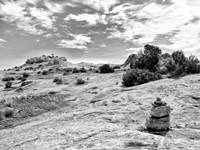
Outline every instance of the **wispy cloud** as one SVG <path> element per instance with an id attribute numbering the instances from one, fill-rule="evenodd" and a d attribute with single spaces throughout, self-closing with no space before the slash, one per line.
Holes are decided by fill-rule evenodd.
<path id="1" fill-rule="evenodd" d="M 84 21 L 88 23 L 88 25 L 93 26 L 97 24 L 98 23 L 107 24 L 106 19 L 105 21 L 106 17 L 105 15 L 101 15 L 96 13 L 95 14 L 91 14 L 83 13 L 84 14 L 79 14 L 77 15 L 71 14 L 65 17 L 64 20 L 68 21 L 71 20 L 80 21 Z"/>
<path id="2" fill-rule="evenodd" d="M 8 42 L 7 41 L 3 39 L 0 38 L 0 47 L 4 47 L 4 44 Z"/>
<path id="3" fill-rule="evenodd" d="M 48 30 L 52 30 L 56 31 L 56 25 L 55 27 L 56 18 L 53 14 L 59 13 L 63 13 L 66 6 L 71 6 L 69 7 L 76 6 L 68 2 L 56 3 L 55 1 L 49 0 L 31 0 L 23 1 L 21 0 L 17 1 L 11 0 L 9 1 L 5 1 L 1 3 L 0 4 L 0 11 L 1 19 L 7 22 L 9 22 L 15 25 L 16 25 L 17 29 L 22 30 L 24 30 L 26 33 L 38 35 L 45 33 Z M 44 7 L 38 7 L 42 5 Z"/>
<path id="4" fill-rule="evenodd" d="M 100 11 L 104 13 L 109 14 L 110 8 L 120 2 L 119 0 L 72 0 L 72 1 L 77 3 L 81 3 L 85 5 L 87 5 L 91 7 L 96 10 Z"/>
<path id="5" fill-rule="evenodd" d="M 73 34 L 69 35 L 73 38 L 69 40 L 67 39 L 63 39 L 58 41 L 57 44 L 58 45 L 63 48 L 69 48 L 74 49 L 87 50 L 88 48 L 88 44 L 92 43 L 91 37 L 89 37 L 85 35 L 80 34 L 76 35 Z"/>

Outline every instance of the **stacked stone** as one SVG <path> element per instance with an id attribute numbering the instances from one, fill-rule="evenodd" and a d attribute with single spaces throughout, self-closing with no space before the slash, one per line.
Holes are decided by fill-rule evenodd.
<path id="1" fill-rule="evenodd" d="M 157 98 L 155 102 L 152 104 L 153 106 L 150 113 L 150 117 L 147 119 L 145 124 L 147 128 L 147 129 L 151 130 L 162 131 L 160 130 L 165 130 L 169 129 L 170 125 L 170 114 L 171 110 L 170 106 L 167 106 L 167 103 L 162 101 L 161 98 Z"/>

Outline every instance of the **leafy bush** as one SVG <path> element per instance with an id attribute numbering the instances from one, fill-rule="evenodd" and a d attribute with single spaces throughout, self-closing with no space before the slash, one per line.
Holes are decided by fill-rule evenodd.
<path id="1" fill-rule="evenodd" d="M 176 64 L 184 66 L 186 62 L 186 58 L 183 52 L 184 51 L 176 51 L 172 53 L 172 57 Z"/>
<path id="2" fill-rule="evenodd" d="M 79 73 L 79 70 L 76 68 L 74 68 L 72 72 L 73 73 Z"/>
<path id="3" fill-rule="evenodd" d="M 115 69 L 120 69 L 120 65 L 116 65 L 112 68 Z"/>
<path id="4" fill-rule="evenodd" d="M 30 77 L 29 76 L 29 74 L 27 73 L 23 73 L 23 77 L 26 78 Z"/>
<path id="5" fill-rule="evenodd" d="M 1 80 L 3 81 L 12 81 L 16 79 L 13 77 L 6 77 Z"/>
<path id="6" fill-rule="evenodd" d="M 164 59 L 169 58 L 172 56 L 168 53 L 165 53 L 160 56 Z"/>
<path id="7" fill-rule="evenodd" d="M 159 61 L 159 56 L 161 55 L 161 51 L 158 47 L 151 45 L 147 44 L 144 46 L 144 50 L 143 52 L 141 51 L 138 58 L 134 64 L 135 65 L 131 64 L 131 66 L 135 66 L 135 68 L 142 69 L 148 69 L 150 71 L 155 72 L 157 69 L 157 65 Z"/>
<path id="8" fill-rule="evenodd" d="M 110 64 L 105 64 L 102 66 L 100 66 L 99 70 L 100 68 L 100 73 L 113 73 L 114 71 L 114 69 L 113 68 L 108 65 Z"/>
<path id="9" fill-rule="evenodd" d="M 62 78 L 56 77 L 55 77 L 53 81 L 54 82 L 56 82 L 56 84 L 62 84 L 63 82 Z"/>
<path id="10" fill-rule="evenodd" d="M 48 69 L 48 72 L 53 72 L 54 70 L 55 69 L 52 68 Z"/>
<path id="11" fill-rule="evenodd" d="M 60 78 L 59 77 L 55 77 L 53 81 L 53 82 L 57 82 Z"/>
<path id="12" fill-rule="evenodd" d="M 168 63 L 166 65 L 167 70 L 170 72 L 174 71 L 176 69 L 176 65 L 174 61 L 170 59 Z"/>
<path id="13" fill-rule="evenodd" d="M 46 71 L 45 69 L 42 73 L 42 75 L 47 75 L 48 73 L 47 69 Z"/>
<path id="14" fill-rule="evenodd" d="M 82 67 L 79 71 L 79 72 L 84 73 L 88 71 L 86 69 Z"/>
<path id="15" fill-rule="evenodd" d="M 11 88 L 12 86 L 12 82 L 9 81 L 5 83 L 5 88 Z"/>
<path id="16" fill-rule="evenodd" d="M 26 79 L 25 77 L 21 77 L 20 79 L 22 82 L 27 80 Z"/>
<path id="17" fill-rule="evenodd" d="M 14 110 L 15 109 L 11 108 L 8 107 L 4 109 L 4 116 L 7 117 L 12 117 L 14 113 Z"/>
<path id="18" fill-rule="evenodd" d="M 76 85 L 77 84 L 78 85 L 86 83 L 85 82 L 85 80 L 81 79 L 77 79 Z"/>
<path id="19" fill-rule="evenodd" d="M 181 77 L 186 75 L 185 68 L 183 66 L 179 65 L 177 65 L 175 70 L 172 72 L 170 77 L 175 78 Z"/>
<path id="20" fill-rule="evenodd" d="M 69 73 L 70 72 L 74 71 L 73 70 L 72 68 L 64 68 L 64 71 Z"/>
<path id="21" fill-rule="evenodd" d="M 131 69 L 133 70 L 129 70 L 123 75 L 123 79 L 122 83 L 123 85 L 128 87 L 130 86 L 134 86 L 145 83 L 152 81 L 158 80 L 162 78 L 160 74 L 158 73 L 154 73 L 147 70 L 135 69 Z"/>
<path id="22" fill-rule="evenodd" d="M 187 57 L 187 61 L 185 70 L 187 74 L 191 74 L 200 73 L 200 68 L 199 61 L 195 56 L 191 55 L 191 57 L 190 55 L 188 59 Z"/>
<path id="23" fill-rule="evenodd" d="M 32 81 L 25 81 L 27 82 L 22 82 L 21 84 L 21 88 L 23 86 L 25 86 L 32 83 Z"/>

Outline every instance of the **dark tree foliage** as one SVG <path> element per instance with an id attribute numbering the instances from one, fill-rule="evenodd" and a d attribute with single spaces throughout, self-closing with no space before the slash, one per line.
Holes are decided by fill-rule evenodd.
<path id="1" fill-rule="evenodd" d="M 11 88 L 12 86 L 12 82 L 9 81 L 5 83 L 5 88 Z"/>
<path id="2" fill-rule="evenodd" d="M 176 69 L 176 65 L 173 60 L 170 59 L 167 65 L 166 66 L 167 70 L 170 72 L 174 71 Z"/>
<path id="3" fill-rule="evenodd" d="M 187 62 L 185 70 L 187 74 L 189 74 L 200 73 L 200 69 L 199 60 L 194 56 L 192 55 L 187 58 Z"/>
<path id="4" fill-rule="evenodd" d="M 161 79 L 161 75 L 158 73 L 154 73 L 147 70 L 135 69 L 130 69 L 132 70 L 128 70 L 123 76 L 123 82 L 122 80 L 123 85 L 128 87 L 131 86 L 135 86 L 141 84 L 148 83 L 146 82 L 154 81 L 160 79 Z"/>
<path id="5" fill-rule="evenodd" d="M 159 47 L 147 44 L 144 46 L 144 54 L 148 56 L 159 56 L 161 53 L 161 49 L 159 49 Z"/>
<path id="6" fill-rule="evenodd" d="M 144 46 L 144 51 L 143 53 L 138 59 L 135 63 L 135 67 L 141 69 L 148 69 L 150 71 L 155 72 L 156 70 L 157 65 L 159 61 L 159 56 L 161 55 L 161 51 L 158 47 L 151 45 L 148 44 Z"/>
<path id="7" fill-rule="evenodd" d="M 100 73 L 113 73 L 114 71 L 114 70 L 112 67 L 111 68 L 109 64 L 105 64 L 98 69 L 100 69 Z"/>
<path id="8" fill-rule="evenodd" d="M 179 65 L 184 66 L 186 62 L 186 58 L 183 52 L 184 51 L 176 51 L 172 53 L 172 58 L 174 59 L 175 63 Z"/>
<path id="9" fill-rule="evenodd" d="M 170 58 L 172 56 L 168 53 L 165 53 L 160 56 L 165 59 L 167 58 Z"/>

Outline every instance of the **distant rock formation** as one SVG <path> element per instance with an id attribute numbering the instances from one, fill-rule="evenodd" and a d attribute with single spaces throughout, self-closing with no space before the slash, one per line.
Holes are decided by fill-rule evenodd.
<path id="1" fill-rule="evenodd" d="M 171 110 L 170 106 L 167 106 L 167 103 L 166 103 L 162 101 L 161 102 L 161 98 L 157 98 L 157 100 L 152 104 L 153 106 L 150 113 L 150 118 L 147 119 L 145 124 L 147 128 L 148 129 L 150 130 L 154 130 L 158 131 L 165 130 L 169 129 L 170 125 L 170 114 Z"/>
<path id="2" fill-rule="evenodd" d="M 136 54 L 133 54 L 129 55 L 129 56 L 125 62 L 124 62 L 123 66 L 125 67 L 129 65 L 135 60 L 136 60 Z"/>
<path id="3" fill-rule="evenodd" d="M 67 61 L 68 60 L 64 57 L 63 57 L 53 56 L 55 55 L 49 56 L 43 55 L 39 57 L 35 57 L 28 59 L 27 58 L 26 64 L 32 64 L 46 62 L 52 62 L 52 64 L 61 64 L 61 60 L 63 63 L 63 61 Z"/>

